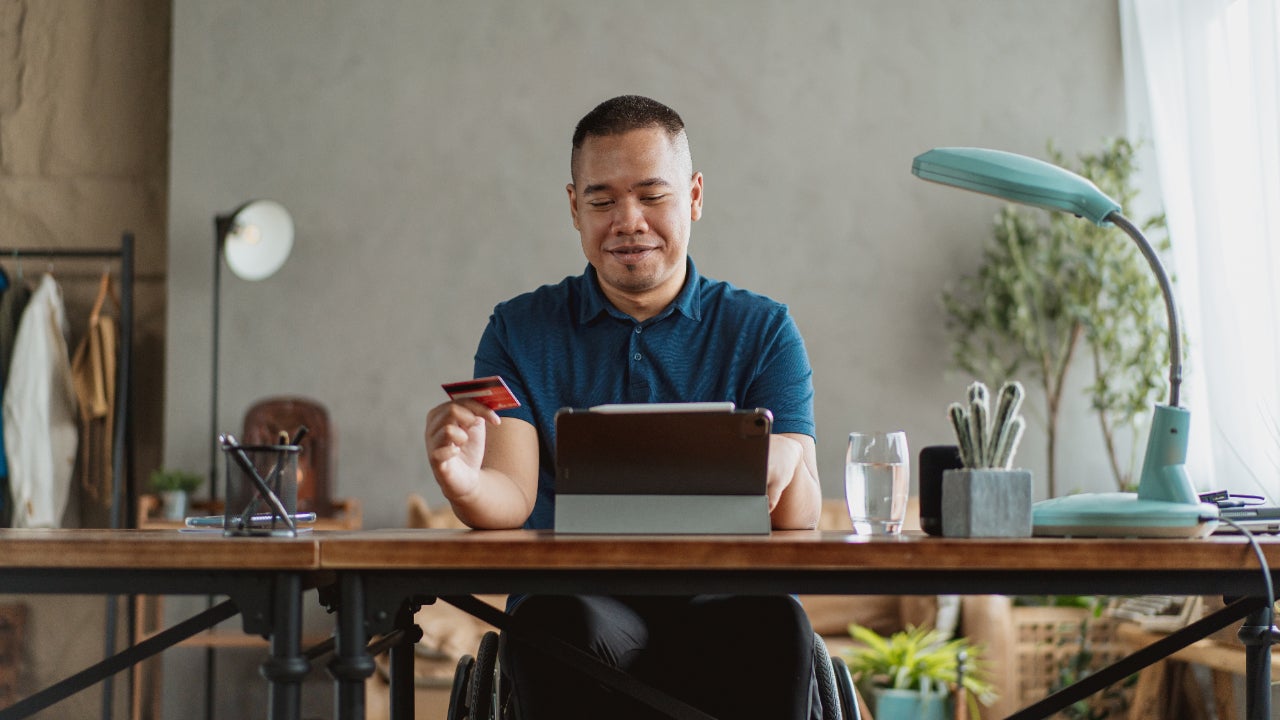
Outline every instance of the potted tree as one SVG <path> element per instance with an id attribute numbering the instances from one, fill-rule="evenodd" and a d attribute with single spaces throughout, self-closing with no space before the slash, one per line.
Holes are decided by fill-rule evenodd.
<path id="1" fill-rule="evenodd" d="M 845 660 L 864 698 L 869 698 L 875 717 L 879 720 L 945 720 L 954 716 L 952 688 L 962 688 L 968 717 L 979 718 L 981 705 L 996 699 L 994 689 L 988 680 L 981 658 L 981 649 L 964 638 L 947 639 L 939 630 L 911 626 L 886 638 L 863 626 L 850 624 L 849 634 L 861 644 L 845 650 Z"/>
<path id="2" fill-rule="evenodd" d="M 170 520 L 182 520 L 188 512 L 190 493 L 199 488 L 204 478 L 199 474 L 182 470 L 161 468 L 153 471 L 150 476 L 150 486 L 162 499 L 163 517 Z"/>

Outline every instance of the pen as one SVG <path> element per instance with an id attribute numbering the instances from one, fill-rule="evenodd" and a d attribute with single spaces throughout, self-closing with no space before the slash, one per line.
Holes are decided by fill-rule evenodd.
<path id="1" fill-rule="evenodd" d="M 222 527 L 226 519 L 222 516 L 207 516 L 205 517 L 186 517 L 185 524 L 189 527 Z M 274 515 L 265 512 L 264 514 L 256 514 L 246 519 L 249 525 L 260 525 L 269 524 L 274 520 L 280 520 Z M 316 513 L 312 512 L 298 513 L 289 516 L 297 523 L 308 523 L 316 521 Z"/>

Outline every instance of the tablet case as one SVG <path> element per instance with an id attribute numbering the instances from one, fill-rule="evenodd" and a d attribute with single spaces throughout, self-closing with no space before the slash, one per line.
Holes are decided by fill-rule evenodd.
<path id="1" fill-rule="evenodd" d="M 769 534 L 770 524 L 765 488 L 772 415 L 767 409 L 737 410 L 693 404 L 686 410 L 677 405 L 648 406 L 636 405 L 585 410 L 563 409 L 556 415 L 556 532 L 561 533 L 618 534 Z"/>

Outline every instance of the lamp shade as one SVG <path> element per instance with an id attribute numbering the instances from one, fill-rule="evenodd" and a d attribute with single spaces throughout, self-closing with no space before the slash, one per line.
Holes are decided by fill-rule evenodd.
<path id="1" fill-rule="evenodd" d="M 933 149 L 915 157 L 912 167 L 912 173 L 923 179 L 1045 209 L 1068 212 L 1101 225 L 1109 221 L 1109 214 L 1122 210 L 1120 206 L 1088 180 L 1076 174 L 1046 162 L 1012 153 L 983 148 L 954 147 Z"/>
<path id="2" fill-rule="evenodd" d="M 218 225 L 226 230 L 221 239 L 223 254 L 228 266 L 235 275 L 245 280 L 258 281 L 271 276 L 281 268 L 290 254 L 294 237 L 294 226 L 291 215 L 282 204 L 269 200 L 255 200 L 243 205 Z"/>

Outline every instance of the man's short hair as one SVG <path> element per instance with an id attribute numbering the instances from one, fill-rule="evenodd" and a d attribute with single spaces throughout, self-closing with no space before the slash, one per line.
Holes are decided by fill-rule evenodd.
<path id="1" fill-rule="evenodd" d="M 685 156 L 689 155 L 687 138 L 684 131 L 684 122 L 678 113 L 666 105 L 647 97 L 636 95 L 623 95 L 602 102 L 583 117 L 576 126 L 572 139 L 571 174 L 576 183 L 576 165 L 579 153 L 587 138 L 621 134 L 634 130 L 657 127 L 663 129 Z M 689 171 L 692 176 L 692 164 L 690 159 Z"/>

